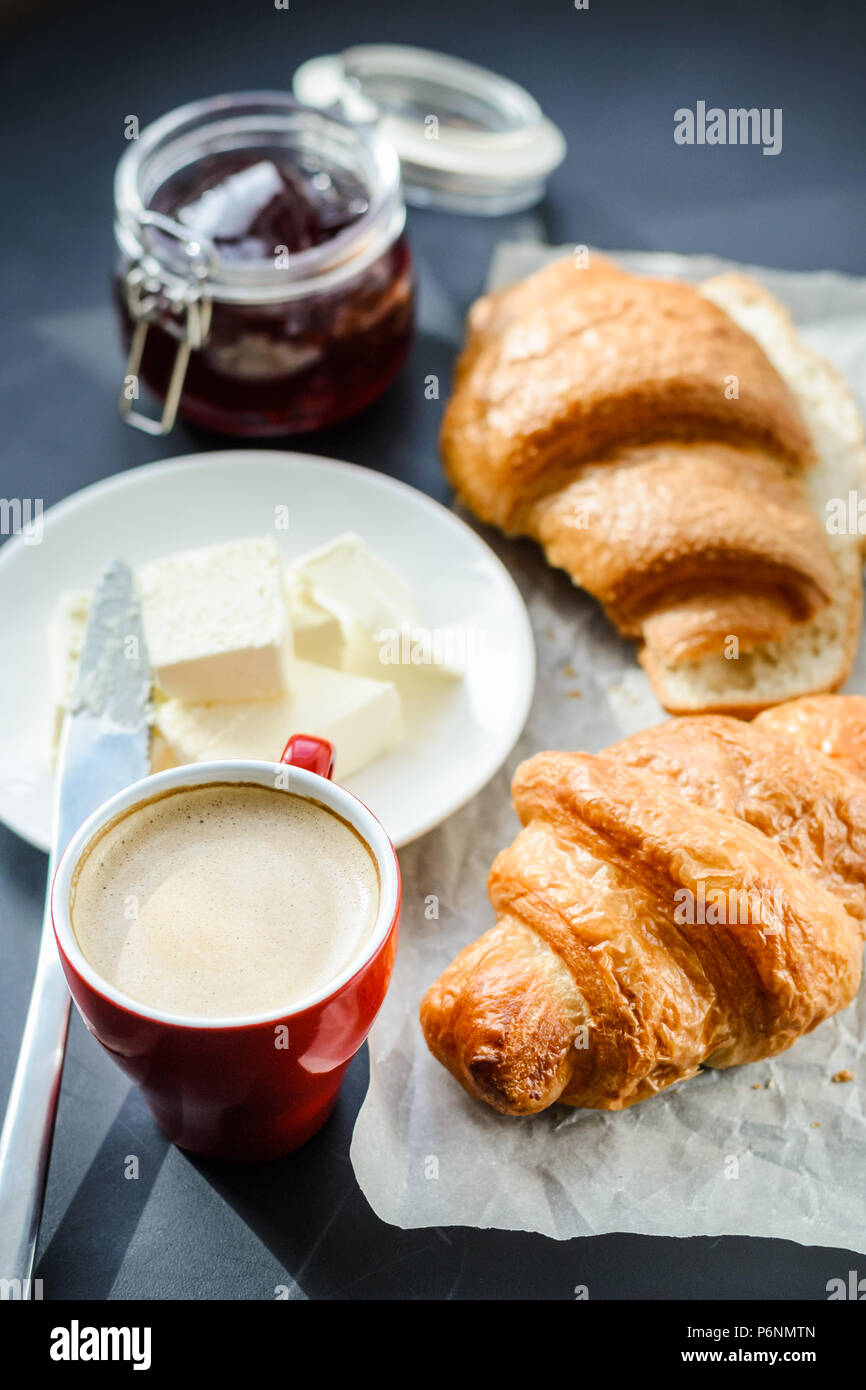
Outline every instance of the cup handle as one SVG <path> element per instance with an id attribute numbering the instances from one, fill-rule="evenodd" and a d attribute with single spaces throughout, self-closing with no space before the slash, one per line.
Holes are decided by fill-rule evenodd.
<path id="1" fill-rule="evenodd" d="M 315 736 L 303 734 L 295 734 L 288 740 L 280 759 L 281 763 L 306 770 L 330 780 L 333 775 L 336 752 L 333 744 L 326 740 Z"/>

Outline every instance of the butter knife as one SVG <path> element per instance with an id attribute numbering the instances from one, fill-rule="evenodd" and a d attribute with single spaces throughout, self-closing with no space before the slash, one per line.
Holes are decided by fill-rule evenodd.
<path id="1" fill-rule="evenodd" d="M 50 888 L 59 857 L 81 823 L 108 798 L 148 773 L 151 716 L 150 671 L 138 598 L 131 571 L 125 563 L 116 559 L 107 567 L 93 595 L 74 689 L 60 742 L 46 902 L 34 985 L 0 1140 L 0 1288 L 4 1297 L 28 1298 L 43 1201 L 68 1029 L 70 1001 L 53 934 L 50 911 Z"/>

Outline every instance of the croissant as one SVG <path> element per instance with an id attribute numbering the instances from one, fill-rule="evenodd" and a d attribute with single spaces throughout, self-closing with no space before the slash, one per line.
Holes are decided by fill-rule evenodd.
<path id="1" fill-rule="evenodd" d="M 800 653 L 791 695 L 835 687 L 851 668 L 859 614 L 859 567 L 841 545 L 836 557 L 808 486 L 817 451 L 800 403 L 755 338 L 709 296 L 729 300 L 754 319 L 768 321 L 789 352 L 793 329 L 777 302 L 742 276 L 720 277 L 701 293 L 691 285 L 629 275 L 595 254 L 586 268 L 560 259 L 519 284 L 480 299 L 473 307 L 440 437 L 444 466 L 461 502 L 487 523 L 540 541 L 549 561 L 598 598 L 620 631 L 640 644 L 639 654 L 662 701 L 670 710 L 713 709 L 754 713 L 777 698 L 778 664 L 771 646 L 820 616 L 820 642 L 835 652 L 824 664 Z M 800 348 L 792 378 L 820 386 L 826 418 L 853 408 L 842 384 L 820 360 Z M 835 458 L 862 456 L 860 425 L 845 418 L 850 437 L 835 443 Z M 735 671 L 735 664 L 756 651 L 755 669 Z M 698 676 L 695 662 L 715 661 Z M 826 616 L 833 601 L 847 610 Z M 683 667 L 693 688 L 683 687 Z"/>
<path id="2" fill-rule="evenodd" d="M 488 886 L 497 924 L 461 952 L 425 995 L 419 1016 L 428 1047 L 468 1092 L 508 1115 L 536 1113 L 557 1101 L 573 1106 L 619 1111 L 707 1068 L 721 1068 L 775 1056 L 852 1000 L 859 986 L 866 894 L 866 697 L 824 696 L 783 705 L 748 724 L 720 714 L 671 720 L 594 754 L 545 751 L 518 766 L 513 783 L 514 802 L 524 829 L 493 863 Z"/>

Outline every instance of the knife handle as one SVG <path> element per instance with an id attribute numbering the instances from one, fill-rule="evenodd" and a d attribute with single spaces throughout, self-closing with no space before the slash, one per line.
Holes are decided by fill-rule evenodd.
<path id="1" fill-rule="evenodd" d="M 53 933 L 48 893 L 34 985 L 0 1140 L 0 1280 L 21 1281 L 11 1286 L 0 1282 L 3 1297 L 28 1298 L 46 1183 L 69 1022 L 70 1000 Z M 49 868 L 49 890 L 53 875 L 53 861 Z"/>

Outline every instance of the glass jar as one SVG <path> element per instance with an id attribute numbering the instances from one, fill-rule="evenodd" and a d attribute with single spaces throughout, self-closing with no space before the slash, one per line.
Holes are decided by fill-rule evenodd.
<path id="1" fill-rule="evenodd" d="M 413 327 L 412 276 L 397 152 L 372 129 L 299 104 L 284 93 L 244 93 L 216 97 L 179 108 L 144 129 L 119 162 L 115 180 L 115 233 L 120 255 L 115 288 L 129 359 L 120 404 L 129 422 L 156 435 L 169 432 L 177 415 L 193 425 L 247 438 L 301 432 L 328 426 L 363 409 L 386 389 L 407 358 Z M 137 406 L 141 381 L 163 404 L 162 418 L 152 419 Z"/>

